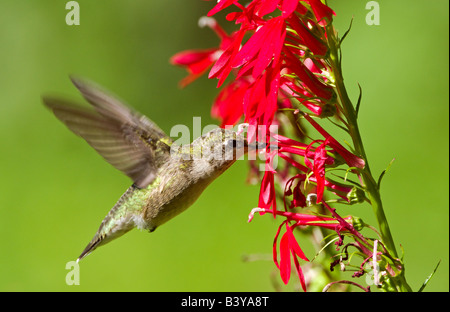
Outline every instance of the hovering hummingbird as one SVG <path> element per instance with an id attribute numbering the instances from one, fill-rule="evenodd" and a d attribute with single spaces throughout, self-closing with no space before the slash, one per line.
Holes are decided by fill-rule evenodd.
<path id="1" fill-rule="evenodd" d="M 77 262 L 99 247 L 124 234 L 136 227 L 150 232 L 182 212 L 194 203 L 206 187 L 249 150 L 249 145 L 243 135 L 228 129 L 217 128 L 198 138 L 186 147 L 180 148 L 154 123 L 144 116 L 127 107 L 109 93 L 90 82 L 71 77 L 72 81 L 87 101 L 92 105 L 93 109 L 83 107 L 66 100 L 50 97 L 43 97 L 44 104 L 72 131 L 83 138 L 108 162 L 132 179 L 133 183 L 119 199 L 103 220 L 96 234 L 78 258 Z"/>

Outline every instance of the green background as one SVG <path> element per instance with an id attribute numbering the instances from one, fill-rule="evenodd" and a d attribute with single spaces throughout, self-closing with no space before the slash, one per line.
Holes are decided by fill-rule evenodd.
<path id="1" fill-rule="evenodd" d="M 197 20 L 211 8 L 214 2 L 173 0 L 140 0 L 78 1 L 81 8 L 81 26 L 68 26 L 65 22 L 65 1 L 1 0 L 0 6 L 0 291 L 273 291 L 272 278 L 281 283 L 271 260 L 243 262 L 242 255 L 255 254 L 266 260 L 270 255 L 277 224 L 269 217 L 256 217 L 251 224 L 246 223 L 249 210 L 257 205 L 259 188 L 245 184 L 247 165 L 241 160 L 209 187 L 193 207 L 150 235 L 136 230 L 96 251 L 81 262 L 80 286 L 66 286 L 66 262 L 76 259 L 94 234 L 103 218 L 131 181 L 97 156 L 95 151 L 65 128 L 41 103 L 41 94 L 59 94 L 82 100 L 67 77 L 72 73 L 87 77 L 111 90 L 157 123 L 167 132 L 175 124 L 184 124 L 192 128 L 192 116 L 201 116 L 203 125 L 213 123 L 209 111 L 216 92 L 216 82 L 204 77 L 184 90 L 178 89 L 177 82 L 186 75 L 184 71 L 169 64 L 169 57 L 183 49 L 216 47 L 218 41 L 211 30 L 198 28 Z M 428 286 L 427 291 L 449 291 L 448 141 L 448 1 L 379 1 L 381 17 L 379 27 L 365 24 L 365 0 L 335 1 L 328 2 L 336 12 L 335 25 L 341 34 L 346 30 L 353 15 L 353 28 L 343 45 L 344 75 L 352 100 L 358 97 L 357 82 L 363 87 L 363 101 L 360 111 L 360 127 L 373 172 L 380 173 L 394 157 L 395 163 L 383 180 L 382 195 L 395 242 L 404 247 L 407 279 L 416 291 L 438 261 L 442 260 L 440 268 Z M 369 205 L 342 209 L 342 214 L 355 213 L 371 225 L 375 223 Z M 284 290 L 295 290 L 298 286 L 292 281 Z M 301 244 L 307 246 L 307 239 L 301 238 Z"/>

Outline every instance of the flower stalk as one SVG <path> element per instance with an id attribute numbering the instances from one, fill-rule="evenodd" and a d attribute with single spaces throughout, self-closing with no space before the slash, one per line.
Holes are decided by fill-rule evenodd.
<path id="1" fill-rule="evenodd" d="M 380 194 L 376 183 L 372 175 L 358 126 L 356 111 L 350 99 L 346 90 L 342 73 L 339 51 L 337 44 L 340 41 L 335 36 L 335 32 L 328 28 L 328 34 L 332 34 L 328 38 L 328 44 L 330 48 L 330 55 L 332 72 L 336 87 L 340 103 L 341 103 L 344 115 L 346 117 L 348 126 L 348 131 L 352 139 L 356 154 L 361 155 L 365 162 L 365 168 L 360 171 L 363 178 L 366 191 L 368 195 L 380 229 L 380 233 L 387 248 L 395 257 L 397 257 L 397 253 L 391 232 L 384 212 Z"/>
<path id="2" fill-rule="evenodd" d="M 380 191 L 376 182 L 371 172 L 369 162 L 364 147 L 358 125 L 356 110 L 349 97 L 345 86 L 342 72 L 340 50 L 340 42 L 335 33 L 332 26 L 327 26 L 328 42 L 333 79 L 335 83 L 335 87 L 343 113 L 347 120 L 348 132 L 352 140 L 356 154 L 361 156 L 365 161 L 365 167 L 360 171 L 364 184 L 365 191 L 369 198 L 375 217 L 377 221 L 380 235 L 385 246 L 389 253 L 398 259 L 398 256 L 393 237 L 391 233 L 387 218 L 384 212 Z M 399 280 L 400 284 L 395 288 L 400 291 L 412 291 L 410 287 L 407 283 L 404 277 L 404 272 L 403 270 Z"/>
<path id="3" fill-rule="evenodd" d="M 309 227 L 334 232 L 339 258 L 331 263 L 331 268 L 338 264 L 345 268 L 344 258 L 348 256 L 348 248 L 356 248 L 355 253 L 364 260 L 353 277 L 360 277 L 367 273 L 363 265 L 371 264 L 376 275 L 376 286 L 388 291 L 412 291 L 405 279 L 403 262 L 399 258 L 383 207 L 379 187 L 371 172 L 358 125 L 357 116 L 358 112 L 350 100 L 344 82 L 341 64 L 341 42 L 332 24 L 335 12 L 320 0 L 252 0 L 245 6 L 237 0 L 219 0 L 208 14 L 210 17 L 226 8 L 237 10 L 228 14 L 225 19 L 241 26 L 228 36 L 212 18 L 207 24 L 218 34 L 221 41 L 219 48 L 203 50 L 190 50 L 179 53 L 171 59 L 173 64 L 185 67 L 190 75 L 183 80 L 183 86 L 193 81 L 211 67 L 208 77 L 219 79 L 218 87 L 222 86 L 230 75 L 235 77 L 229 83 L 223 86 L 211 110 L 212 116 L 221 120 L 221 127 L 237 124 L 241 120 L 248 124 L 247 139 L 250 143 L 257 141 L 263 143 L 265 156 L 259 168 L 265 168 L 264 173 L 255 172 L 256 164 L 252 163 L 250 173 L 260 178 L 261 184 L 258 206 L 250 212 L 249 222 L 255 213 L 272 215 L 275 220 L 282 220 L 273 242 L 273 260 L 279 270 L 282 281 L 287 285 L 291 275 L 291 258 L 303 291 L 308 288 L 308 282 L 303 272 L 301 263 L 309 261 L 301 249 L 293 230 Z M 356 204 L 367 200 L 371 205 L 378 225 L 379 241 L 365 237 L 360 231 L 364 227 L 373 228 L 354 216 L 342 217 L 335 203 Z M 353 145 L 349 151 L 314 119 L 328 119 L 330 123 L 346 131 L 351 137 Z M 323 137 L 310 139 L 305 134 L 304 123 L 311 125 Z M 275 124 L 283 135 L 268 130 L 259 134 L 259 126 L 269 130 Z M 338 182 L 331 179 L 331 174 L 343 180 Z M 348 238 L 354 240 L 344 245 L 344 239 Z M 355 175 L 357 179 L 349 179 L 347 175 Z M 345 176 L 335 175 L 344 170 Z M 278 159 L 282 166 L 275 166 Z M 282 200 L 283 205 L 276 204 Z M 300 212 L 303 208 L 307 213 Z"/>

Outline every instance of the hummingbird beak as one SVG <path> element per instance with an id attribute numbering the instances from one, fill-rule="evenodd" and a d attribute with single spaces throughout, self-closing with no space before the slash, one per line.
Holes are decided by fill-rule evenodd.
<path id="1" fill-rule="evenodd" d="M 252 152 L 254 151 L 259 152 L 267 147 L 268 145 L 267 143 L 255 141 L 256 142 L 248 143 L 246 140 L 245 143 L 245 152 L 248 153 Z M 275 145 L 273 143 L 269 145 L 270 150 L 275 150 L 279 149 L 279 148 L 276 143 Z"/>
<path id="2" fill-rule="evenodd" d="M 251 143 L 248 143 L 248 141 L 245 141 L 245 144 L 246 152 L 256 151 L 266 147 L 266 143 L 256 141 Z"/>

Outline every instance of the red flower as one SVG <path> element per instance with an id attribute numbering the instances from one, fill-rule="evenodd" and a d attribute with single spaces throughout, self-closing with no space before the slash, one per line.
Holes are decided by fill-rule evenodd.
<path id="1" fill-rule="evenodd" d="M 282 153 L 287 153 L 296 154 L 302 156 L 306 158 L 310 158 L 312 159 L 316 157 L 316 152 L 311 151 L 310 145 L 314 143 L 314 142 L 309 145 L 297 141 L 283 136 L 278 134 L 271 135 L 276 141 L 278 148 L 278 155 L 287 161 L 292 165 L 305 173 L 308 172 L 308 168 L 298 163 L 290 157 Z M 324 159 L 324 164 L 331 165 L 334 163 L 334 159 L 327 155 Z M 308 160 L 305 160 L 305 165 Z"/>
<path id="2" fill-rule="evenodd" d="M 353 222 L 353 218 L 350 216 L 338 219 L 333 217 L 326 217 L 318 215 L 314 215 L 297 213 L 284 211 L 275 211 L 275 212 L 271 209 L 261 208 L 257 207 L 259 208 L 255 208 L 250 212 L 248 222 L 252 221 L 255 213 L 259 212 L 260 215 L 264 215 L 265 213 L 276 214 L 274 215 L 285 217 L 287 221 L 295 221 L 295 227 L 300 226 L 317 226 L 331 230 L 336 231 L 341 231 L 347 228 L 342 224 L 345 223 L 349 225 L 347 226 L 352 226 Z"/>
<path id="3" fill-rule="evenodd" d="M 325 148 L 326 144 L 327 146 L 327 141 L 325 141 L 315 149 L 314 158 L 314 163 L 310 163 L 312 162 L 307 158 L 305 158 L 305 164 L 311 169 L 314 174 L 316 180 L 317 188 L 317 203 L 321 203 L 323 194 L 325 187 L 325 165 L 327 160 L 327 156 Z M 314 141 L 308 146 L 307 150 L 309 150 L 316 141 Z"/>
<path id="4" fill-rule="evenodd" d="M 273 12 L 278 8 L 282 11 L 282 16 L 286 17 L 290 15 L 300 7 L 299 12 L 303 12 L 304 15 L 306 10 L 300 3 L 299 5 L 299 0 L 253 0 L 249 5 L 244 8 L 241 4 L 238 3 L 238 0 L 219 0 L 217 5 L 208 13 L 208 16 L 211 16 L 233 4 L 240 8 L 244 12 L 249 8 L 255 12 L 253 13 L 262 17 Z"/>
<path id="5" fill-rule="evenodd" d="M 218 59 L 222 53 L 233 41 L 233 35 L 229 37 L 213 18 L 202 18 L 199 22 L 199 24 L 205 25 L 213 29 L 221 40 L 221 44 L 218 48 L 214 48 L 202 50 L 188 50 L 180 52 L 171 57 L 170 63 L 178 66 L 185 67 L 189 73 L 189 75 L 180 81 L 180 85 L 184 87 L 191 83 L 207 71 Z"/>
<path id="6" fill-rule="evenodd" d="M 233 39 L 229 46 L 225 49 L 213 66 L 207 78 L 219 78 L 218 87 L 221 86 L 231 71 L 232 70 L 231 63 L 238 52 L 240 47 L 241 42 L 247 30 L 242 28 L 233 35 Z"/>
<path id="7" fill-rule="evenodd" d="M 324 184 L 326 188 L 330 190 L 335 194 L 349 202 L 354 198 L 354 200 L 359 200 L 358 195 L 359 197 L 358 191 L 353 189 L 352 187 L 338 184 L 330 182 L 329 180 L 325 179 Z M 313 182 L 317 183 L 316 179 L 313 175 L 308 179 L 312 182 Z"/>
<path id="8" fill-rule="evenodd" d="M 335 194 L 348 202 L 360 200 L 361 195 L 354 189 L 350 186 L 339 184 L 335 182 L 331 182 L 325 178 L 323 181 L 318 183 L 318 181 L 315 175 L 308 176 L 305 174 L 308 168 L 304 167 L 300 167 L 292 160 L 290 160 L 290 164 L 299 169 L 305 173 L 300 173 L 288 179 L 285 184 L 284 197 L 284 201 L 286 204 L 286 196 L 292 196 L 292 200 L 289 208 L 300 207 L 307 207 L 306 194 L 311 193 L 311 191 L 306 189 L 307 187 L 306 180 L 317 184 L 316 190 L 317 196 L 316 203 L 320 202 L 320 195 L 318 190 L 322 188 L 321 192 L 323 193 L 325 187 Z M 277 156 L 284 156 L 283 159 L 289 161 L 288 157 L 279 152 Z M 297 183 L 294 187 L 294 183 L 297 179 Z M 324 184 L 322 187 L 320 183 Z"/>
<path id="9" fill-rule="evenodd" d="M 273 259 L 285 284 L 291 279 L 292 260 L 302 287 L 306 291 L 305 279 L 298 259 L 308 261 L 293 233 L 294 228 L 301 226 L 317 226 L 336 231 L 340 237 L 339 244 L 343 244 L 340 232 L 345 231 L 357 238 L 356 243 L 363 253 L 369 254 L 366 240 L 353 226 L 351 217 L 343 218 L 323 200 L 325 188 L 349 202 L 365 199 L 363 190 L 333 181 L 325 174 L 333 167 L 342 164 L 342 158 L 351 169 L 365 167 L 364 160 L 350 152 L 327 132 L 309 115 L 302 112 L 305 118 L 324 138 L 307 144 L 273 133 L 261 133 L 258 126 L 283 125 L 284 120 L 276 114 L 278 110 L 293 113 L 289 122 L 298 117 L 297 101 L 318 117 L 328 117 L 334 115 L 339 108 L 333 86 L 331 68 L 333 63 L 329 58 L 327 40 L 329 27 L 324 27 L 332 22 L 334 12 L 320 0 L 251 0 L 244 6 L 237 0 L 218 0 L 208 15 L 213 15 L 227 8 L 234 8 L 235 12 L 226 15 L 226 19 L 239 25 L 239 30 L 228 36 L 215 22 L 209 25 L 220 37 L 221 43 L 218 48 L 203 50 L 190 50 L 179 53 L 171 59 L 172 63 L 186 68 L 190 74 L 180 83 L 184 86 L 211 68 L 208 78 L 218 78 L 218 87 L 222 86 L 231 73 L 235 74 L 234 79 L 223 88 L 215 99 L 211 112 L 212 116 L 220 119 L 222 127 L 236 124 L 243 115 L 248 124 L 247 137 L 248 142 L 263 141 L 266 145 L 265 173 L 262 178 L 257 208 L 253 209 L 249 217 L 250 222 L 255 212 L 270 213 L 275 217 L 285 218 L 279 227 L 273 243 Z M 290 208 L 310 206 L 312 194 L 333 217 L 295 213 L 287 208 L 287 199 Z M 284 211 L 277 210 L 277 195 L 275 191 L 275 175 L 284 189 L 283 197 Z M 284 160 L 282 170 L 276 171 L 273 164 L 276 156 Z M 294 128 L 301 138 L 300 130 Z"/>
<path id="10" fill-rule="evenodd" d="M 326 180 L 325 175 L 325 166 L 334 164 L 334 159 L 327 155 L 326 147 L 328 146 L 334 149 L 346 161 L 349 166 L 363 166 L 365 161 L 349 152 L 316 123 L 313 121 L 313 125 L 322 134 L 326 137 L 326 140 L 316 140 L 308 145 L 286 137 L 276 134 L 271 136 L 276 140 L 278 148 L 278 155 L 294 167 L 305 173 L 310 171 L 314 174 L 308 179 L 312 182 L 315 182 L 317 186 L 317 203 L 322 202 L 323 193 L 326 187 L 333 189 L 337 195 L 349 201 L 348 194 L 353 188 L 349 187 L 339 186 Z M 303 207 L 301 196 L 297 192 L 293 204 L 296 208 L 298 206 Z M 295 160 L 289 154 L 296 154 L 304 157 L 304 162 L 306 167 Z M 321 144 L 314 149 L 313 146 L 316 142 Z M 308 116 L 307 121 L 312 120 L 306 113 L 305 116 Z M 297 175 L 293 178 L 301 177 Z M 291 195 L 291 193 L 285 195 Z"/>
<path id="11" fill-rule="evenodd" d="M 328 100 L 333 96 L 333 88 L 323 83 L 302 63 L 289 49 L 285 48 L 283 51 L 287 54 L 285 59 L 287 66 L 298 78 L 301 83 L 313 94 L 318 97 Z"/>
<path id="12" fill-rule="evenodd" d="M 274 262 L 279 269 L 281 278 L 286 285 L 289 281 L 291 272 L 291 253 L 294 260 L 294 264 L 300 281 L 302 286 L 303 290 L 306 291 L 306 286 L 303 274 L 297 258 L 297 256 L 306 261 L 309 261 L 301 249 L 296 240 L 291 230 L 296 226 L 290 227 L 287 221 L 283 221 L 279 227 L 273 243 L 273 258 Z M 277 249 L 277 241 L 282 225 L 286 225 L 286 231 L 280 240 L 280 260 L 278 264 Z"/>
<path id="13" fill-rule="evenodd" d="M 261 187 L 260 191 L 259 200 L 258 206 L 264 208 L 269 208 L 274 207 L 274 210 L 276 210 L 276 196 L 274 186 L 274 175 L 272 171 L 265 171 L 265 173 L 261 183 Z"/>
<path id="14" fill-rule="evenodd" d="M 274 173 L 276 172 L 273 168 L 272 164 L 274 156 L 275 156 L 276 152 L 269 152 L 269 148 L 267 148 L 266 157 L 267 157 L 266 164 L 266 168 L 264 176 L 261 183 L 258 207 L 270 209 L 272 206 L 274 211 L 276 211 L 276 196 L 274 182 Z M 275 213 L 274 216 L 275 218 Z"/>
<path id="15" fill-rule="evenodd" d="M 327 6 L 320 1 L 322 0 L 304 0 L 302 1 L 308 2 L 312 9 L 317 20 L 319 25 L 324 26 L 328 25 L 332 20 L 332 15 L 336 15 L 334 11 Z"/>
<path id="16" fill-rule="evenodd" d="M 305 50 L 291 48 L 292 43 L 308 49 L 315 55 L 326 55 L 327 47 L 306 25 L 305 19 L 300 19 L 296 14 L 304 16 L 309 10 L 297 0 L 253 0 L 245 7 L 236 0 L 220 0 L 207 15 L 212 15 L 232 5 L 236 6 L 239 11 L 227 15 L 227 20 L 234 20 L 242 27 L 229 37 L 215 22 L 209 24 L 222 40 L 220 47 L 215 49 L 182 52 L 172 57 L 172 63 L 186 67 L 191 74 L 180 82 L 184 86 L 194 80 L 212 66 L 208 78 L 218 78 L 218 87 L 222 85 L 233 69 L 238 68 L 236 80 L 245 79 L 228 85 L 218 96 L 211 111 L 214 117 L 219 117 L 222 121 L 222 125 L 236 123 L 243 113 L 246 122 L 252 125 L 271 125 L 281 99 L 286 95 L 298 98 L 300 102 L 317 115 L 323 115 L 323 101 L 330 100 L 334 93 L 331 87 L 322 82 L 315 74 L 320 74 L 327 67 L 318 60 L 304 59 Z M 328 18 L 332 11 L 325 5 L 311 1 L 307 1 L 320 18 Z M 277 8 L 283 12 L 281 16 L 262 19 L 265 15 L 273 13 Z M 288 23 L 293 31 L 289 34 L 290 45 L 285 45 Z M 253 32 L 252 36 L 240 47 L 244 37 L 248 32 Z M 235 96 L 230 93 L 238 87 L 242 87 Z M 285 72 L 291 76 L 281 76 Z"/>
<path id="17" fill-rule="evenodd" d="M 291 16 L 292 13 L 296 10 L 299 5 L 299 1 L 297 0 L 283 0 L 281 6 L 282 16 L 285 17 Z"/>
<path id="18" fill-rule="evenodd" d="M 312 226 L 318 226 L 339 232 L 347 229 L 343 227 L 341 223 L 344 222 L 350 224 L 352 223 L 352 217 L 350 216 L 338 220 L 334 218 L 288 212 L 276 211 L 270 209 L 256 208 L 251 211 L 248 222 L 252 220 L 255 212 L 260 212 L 260 214 L 269 213 L 273 213 L 280 216 L 286 217 L 286 220 L 281 223 L 274 238 L 273 247 L 273 260 L 275 264 L 280 271 L 281 278 L 286 285 L 290 279 L 291 269 L 291 253 L 293 258 L 295 268 L 304 291 L 306 291 L 306 286 L 304 276 L 298 261 L 298 257 L 305 261 L 309 261 L 308 259 L 300 247 L 293 233 L 293 229 L 299 226 L 303 226 L 307 225 Z M 280 240 L 280 261 L 278 261 L 277 244 L 279 234 L 280 234 L 282 226 L 285 225 L 286 231 Z M 289 221 L 294 221 L 295 225 L 289 226 Z"/>
<path id="19" fill-rule="evenodd" d="M 230 65 L 233 67 L 242 67 L 239 73 L 245 73 L 253 69 L 252 75 L 256 80 L 268 66 L 272 62 L 272 67 L 277 66 L 280 60 L 281 52 L 283 46 L 286 33 L 286 28 L 284 18 L 280 17 L 276 17 L 271 19 L 265 24 L 259 28 L 240 50 L 235 57 Z"/>
<path id="20" fill-rule="evenodd" d="M 297 174 L 289 179 L 285 184 L 284 199 L 285 204 L 286 202 L 286 196 L 294 195 L 290 205 L 290 208 L 299 207 L 307 207 L 306 198 L 301 187 L 306 179 L 306 175 L 304 174 Z M 292 185 L 295 180 L 299 180 L 296 185 L 292 191 Z"/>
<path id="21" fill-rule="evenodd" d="M 180 86 L 184 87 L 191 83 L 199 77 L 209 69 L 217 58 L 217 52 L 219 51 L 216 47 L 211 49 L 203 50 L 188 50 L 180 52 L 174 55 L 170 60 L 171 64 L 185 67 L 189 73 L 189 75 L 180 81 Z"/>
<path id="22" fill-rule="evenodd" d="M 299 86 L 294 82 L 282 76 L 281 81 L 281 89 L 283 94 L 296 98 L 308 109 L 312 112 L 317 116 L 321 116 L 323 112 L 322 104 L 320 106 L 320 101 L 316 100 L 317 104 L 312 102 L 305 99 L 305 97 L 310 97 L 311 95 L 306 90 Z"/>
<path id="23" fill-rule="evenodd" d="M 300 43 L 307 46 L 310 51 L 316 55 L 321 56 L 325 55 L 328 49 L 326 45 L 311 32 L 302 22 L 296 14 L 291 14 L 287 20 L 292 28 L 297 34 L 299 38 Z"/>
<path id="24" fill-rule="evenodd" d="M 225 127 L 227 125 L 233 125 L 237 123 L 243 114 L 243 104 L 244 97 L 248 89 L 251 84 L 248 79 L 242 78 L 232 82 L 222 89 L 216 98 L 212 107 L 211 112 L 212 117 L 217 118 L 221 120 L 221 127 Z"/>
<path id="25" fill-rule="evenodd" d="M 299 226 L 317 226 L 336 231 L 339 233 L 344 230 L 349 230 L 344 225 L 345 225 L 351 229 L 353 229 L 351 225 L 353 221 L 352 217 L 350 216 L 338 219 L 331 217 L 327 217 L 289 212 L 279 211 L 259 207 L 254 209 L 250 212 L 248 222 L 252 221 L 255 213 L 258 212 L 261 214 L 269 213 L 287 218 L 279 226 L 273 242 L 273 260 L 275 264 L 280 271 L 280 275 L 284 283 L 287 284 L 290 278 L 291 270 L 291 254 L 292 254 L 295 268 L 304 291 L 306 291 L 306 286 L 304 276 L 302 270 L 298 261 L 298 257 L 305 261 L 309 261 L 308 259 L 300 247 L 293 233 L 293 229 Z M 285 224 L 286 231 L 280 240 L 280 261 L 278 261 L 277 244 L 279 235 L 283 226 Z M 292 220 L 296 223 L 291 226 L 288 225 Z"/>
<path id="26" fill-rule="evenodd" d="M 219 0 L 216 2 L 218 2 L 216 6 L 211 10 L 208 12 L 207 16 L 211 16 L 224 9 L 233 4 L 234 4 L 243 8 L 238 2 L 238 0 Z"/>
<path id="27" fill-rule="evenodd" d="M 365 164 L 365 161 L 350 152 L 344 147 L 335 139 L 327 132 L 316 122 L 307 114 L 302 114 L 311 124 L 317 131 L 325 137 L 328 142 L 328 146 L 332 147 L 345 161 L 349 167 L 364 168 Z"/>
<path id="28" fill-rule="evenodd" d="M 274 68 L 268 67 L 262 75 L 258 77 L 248 89 L 244 97 L 243 103 L 245 118 L 246 122 L 256 126 L 257 125 L 270 125 L 278 108 L 278 95 L 280 76 L 280 72 L 278 67 Z M 252 137 L 248 140 L 252 143 Z"/>
<path id="29" fill-rule="evenodd" d="M 244 7 L 240 7 L 241 11 L 229 13 L 225 18 L 229 21 L 235 21 L 236 24 L 241 24 L 241 28 L 255 29 L 257 25 L 262 25 L 265 21 L 262 17 L 261 12 L 258 12 L 259 9 L 257 1 L 253 1 Z"/>

